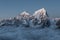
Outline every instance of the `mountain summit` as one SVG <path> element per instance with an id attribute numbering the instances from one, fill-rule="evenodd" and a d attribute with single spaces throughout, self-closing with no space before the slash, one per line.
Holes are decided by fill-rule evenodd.
<path id="1" fill-rule="evenodd" d="M 19 15 L 30 15 L 28 12 L 24 11 Z"/>
<path id="2" fill-rule="evenodd" d="M 23 18 L 24 19 L 29 17 L 30 15 L 28 12 L 24 11 L 15 17 L 18 19 L 22 19 Z"/>
<path id="3" fill-rule="evenodd" d="M 41 8 L 43 9 L 40 9 L 36 11 L 35 10 L 35 15 L 37 13 L 44 14 L 45 16 L 46 12 L 45 8 Z"/>
<path id="4" fill-rule="evenodd" d="M 45 8 L 41 8 L 43 9 L 40 9 L 36 11 L 34 11 L 36 12 L 32 15 L 36 17 L 34 18 L 40 19 L 47 16 L 47 10 L 46 12 Z"/>

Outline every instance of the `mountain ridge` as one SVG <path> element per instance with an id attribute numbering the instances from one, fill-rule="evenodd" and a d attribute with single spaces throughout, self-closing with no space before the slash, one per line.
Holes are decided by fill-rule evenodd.
<path id="1" fill-rule="evenodd" d="M 35 12 L 33 15 L 30 15 L 28 12 L 24 11 L 18 15 L 12 18 L 11 17 L 7 19 L 4 19 L 0 21 L 0 26 L 22 26 L 20 25 L 27 27 L 31 27 L 36 26 L 41 27 L 45 27 L 43 26 L 49 27 L 51 24 L 52 23 L 51 20 L 53 20 L 53 21 L 56 25 L 56 22 L 58 18 L 54 19 L 56 18 L 52 19 L 50 19 L 47 13 L 47 9 L 46 11 L 45 8 L 42 8 L 36 11 Z M 32 26 L 31 26 L 31 25 L 32 25 Z"/>

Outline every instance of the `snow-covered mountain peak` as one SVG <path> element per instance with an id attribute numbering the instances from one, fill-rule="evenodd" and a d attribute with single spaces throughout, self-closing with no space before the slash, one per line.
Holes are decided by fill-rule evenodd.
<path id="1" fill-rule="evenodd" d="M 32 15 L 35 15 L 39 14 L 42 15 L 46 15 L 46 11 L 45 8 L 41 8 L 43 9 L 40 9 L 34 12 L 36 13 Z"/>
<path id="2" fill-rule="evenodd" d="M 24 11 L 19 15 L 30 15 L 28 12 Z"/>
<path id="3" fill-rule="evenodd" d="M 15 18 L 18 19 L 29 19 L 31 15 L 29 13 L 25 11 L 23 11 L 23 12 L 16 16 Z"/>
<path id="4" fill-rule="evenodd" d="M 30 16 L 30 14 L 28 12 L 24 11 L 21 13 L 14 18 L 19 19 L 20 19 L 24 17 Z"/>
<path id="5" fill-rule="evenodd" d="M 43 7 L 40 11 L 41 13 L 45 15 L 46 13 L 46 11 Z"/>
<path id="6" fill-rule="evenodd" d="M 40 9 L 36 11 L 34 11 L 36 12 L 32 15 L 36 17 L 35 18 L 39 19 L 43 17 L 43 18 L 47 16 L 47 12 L 46 12 L 45 8 L 41 8 L 43 9 Z"/>

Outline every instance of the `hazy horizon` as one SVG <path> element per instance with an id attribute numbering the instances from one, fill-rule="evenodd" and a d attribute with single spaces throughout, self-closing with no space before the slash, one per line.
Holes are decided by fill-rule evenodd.
<path id="1" fill-rule="evenodd" d="M 24 11 L 26 11 L 32 14 L 37 10 L 42 9 L 40 8 L 45 8 L 46 9 L 49 16 L 52 17 L 60 17 L 60 10 L 59 12 L 60 8 L 60 4 L 59 6 L 60 2 L 60 0 L 0 0 L 0 18 L 7 18 L 16 16 L 20 13 Z"/>

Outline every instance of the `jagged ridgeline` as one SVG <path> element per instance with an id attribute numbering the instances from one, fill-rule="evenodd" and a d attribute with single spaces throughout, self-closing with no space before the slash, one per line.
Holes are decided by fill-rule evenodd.
<path id="1" fill-rule="evenodd" d="M 50 26 L 50 22 L 49 17 L 46 10 L 43 8 L 41 9 L 40 9 L 36 11 L 35 12 L 33 15 L 31 15 L 27 12 L 25 11 L 21 13 L 15 17 L 14 18 L 4 19 L 0 21 L 0 25 L 1 27 L 4 26 L 12 26 L 21 27 L 19 26 L 23 27 L 21 26 L 26 27 L 49 27 Z"/>

